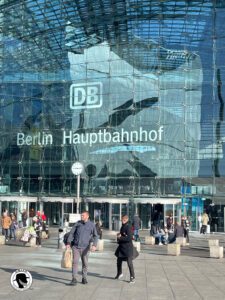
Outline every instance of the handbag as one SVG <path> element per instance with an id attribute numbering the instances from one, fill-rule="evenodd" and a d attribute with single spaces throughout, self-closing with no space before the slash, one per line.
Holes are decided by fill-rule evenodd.
<path id="1" fill-rule="evenodd" d="M 139 252 L 137 251 L 136 247 L 133 246 L 133 254 L 132 258 L 133 260 L 137 258 L 139 256 Z"/>
<path id="2" fill-rule="evenodd" d="M 64 268 L 72 268 L 72 250 L 70 249 L 65 249 L 63 252 L 61 262 L 61 267 Z"/>

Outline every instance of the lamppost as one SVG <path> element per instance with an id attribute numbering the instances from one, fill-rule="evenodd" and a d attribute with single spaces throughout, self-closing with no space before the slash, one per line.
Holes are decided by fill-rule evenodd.
<path id="1" fill-rule="evenodd" d="M 77 162 L 74 163 L 71 168 L 72 173 L 77 176 L 77 206 L 76 213 L 79 214 L 79 210 L 80 190 L 80 176 L 84 169 L 84 168 L 83 164 L 77 161 Z"/>

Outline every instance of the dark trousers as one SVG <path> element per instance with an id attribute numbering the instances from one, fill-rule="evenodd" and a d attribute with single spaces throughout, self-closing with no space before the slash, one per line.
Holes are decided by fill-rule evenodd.
<path id="1" fill-rule="evenodd" d="M 41 235 L 41 231 L 37 231 L 36 234 L 36 245 L 41 246 L 41 242 L 42 238 Z"/>
<path id="2" fill-rule="evenodd" d="M 132 257 L 129 257 L 127 258 L 126 259 L 130 274 L 130 277 L 136 278 L 135 277 L 133 264 Z M 122 263 L 124 259 L 125 258 L 118 257 L 117 260 L 117 272 L 118 274 L 122 274 Z"/>
<path id="3" fill-rule="evenodd" d="M 184 232 L 184 236 L 186 239 L 187 243 L 189 243 L 189 229 L 185 229 Z"/>
<path id="4" fill-rule="evenodd" d="M 207 225 L 202 225 L 201 232 L 201 233 L 205 234 L 207 230 Z"/>
<path id="5" fill-rule="evenodd" d="M 2 231 L 2 232 L 6 239 L 10 238 L 9 237 L 9 229 L 7 229 L 3 228 Z"/>
<path id="6" fill-rule="evenodd" d="M 72 272 L 72 276 L 75 278 L 77 276 L 78 270 L 78 266 L 79 258 L 81 258 L 82 264 L 82 277 L 86 279 L 87 275 L 88 265 L 88 258 L 90 250 L 90 249 L 89 245 L 88 247 L 84 249 L 80 248 L 73 247 L 72 249 L 73 251 L 73 261 Z"/>

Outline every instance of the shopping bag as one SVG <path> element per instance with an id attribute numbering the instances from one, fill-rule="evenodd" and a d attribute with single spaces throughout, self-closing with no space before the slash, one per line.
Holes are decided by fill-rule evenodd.
<path id="1" fill-rule="evenodd" d="M 72 250 L 70 249 L 65 249 L 63 252 L 61 263 L 61 267 L 64 268 L 72 268 Z"/>

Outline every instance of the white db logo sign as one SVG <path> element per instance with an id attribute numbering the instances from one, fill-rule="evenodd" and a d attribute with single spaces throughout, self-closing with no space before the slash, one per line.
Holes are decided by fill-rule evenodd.
<path id="1" fill-rule="evenodd" d="M 70 108 L 73 109 L 95 108 L 103 106 L 102 105 L 102 83 L 100 82 L 92 82 L 90 83 L 76 84 L 72 84 L 70 87 Z"/>

